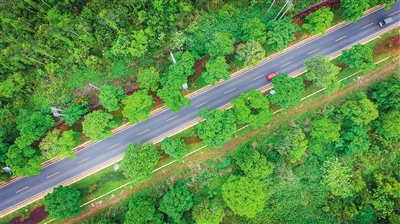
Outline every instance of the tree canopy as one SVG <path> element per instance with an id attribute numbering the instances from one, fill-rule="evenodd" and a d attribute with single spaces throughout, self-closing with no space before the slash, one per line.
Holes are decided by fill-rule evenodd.
<path id="1" fill-rule="evenodd" d="M 63 121 L 64 119 L 66 123 L 71 126 L 77 121 L 85 114 L 89 111 L 88 110 L 84 104 L 71 104 L 69 107 L 62 111 L 63 115 L 61 118 Z"/>
<path id="2" fill-rule="evenodd" d="M 266 26 L 259 18 L 255 17 L 251 19 L 249 19 L 243 23 L 242 30 L 243 34 L 242 37 L 242 41 L 246 42 L 253 41 L 263 44 L 267 43 L 266 42 Z"/>
<path id="3" fill-rule="evenodd" d="M 247 145 L 242 145 L 236 152 L 234 157 L 236 162 L 236 163 L 244 173 L 247 176 L 251 178 L 265 178 L 271 174 L 272 174 L 274 167 L 274 165 L 270 162 L 268 162 L 266 157 L 258 152 L 257 150 L 252 148 Z"/>
<path id="4" fill-rule="evenodd" d="M 81 203 L 79 199 L 80 191 L 75 188 L 73 188 L 66 186 L 60 186 L 53 189 L 53 192 L 46 195 L 44 198 L 45 211 L 50 212 L 51 216 L 59 220 L 62 220 L 68 217 L 73 217 L 77 215 L 81 212 L 81 206 L 80 208 Z"/>
<path id="5" fill-rule="evenodd" d="M 340 67 L 336 66 L 332 63 L 330 61 L 329 57 L 325 56 L 316 56 L 305 61 L 304 64 L 307 70 L 305 77 L 307 80 L 314 81 L 316 85 L 326 88 L 327 93 L 331 93 L 335 91 L 340 87 L 340 83 L 337 81 L 336 77 L 340 71 Z"/>
<path id="6" fill-rule="evenodd" d="M 365 73 L 371 71 L 375 66 L 374 60 L 372 56 L 372 50 L 368 47 L 364 45 L 362 45 L 358 43 L 348 50 L 343 50 L 341 55 L 339 59 L 342 62 L 349 65 L 350 68 L 354 68 L 361 72 L 361 73 Z"/>
<path id="7" fill-rule="evenodd" d="M 56 157 L 63 158 L 62 156 L 69 156 L 73 157 L 72 151 L 70 151 L 74 148 L 75 144 L 75 141 L 73 137 L 74 131 L 72 130 L 64 131 L 61 135 L 60 130 L 56 129 L 54 129 L 46 134 L 46 135 L 41 141 L 39 144 L 39 148 L 41 151 L 42 156 L 47 160 L 52 159 Z"/>
<path id="8" fill-rule="evenodd" d="M 366 10 L 368 6 L 368 0 L 353 1 L 351 0 L 342 0 L 340 6 L 344 13 L 344 20 L 347 21 L 355 23 L 360 18 L 364 15 L 364 10 Z"/>
<path id="9" fill-rule="evenodd" d="M 140 71 L 137 75 L 137 80 L 141 88 L 143 88 L 149 91 L 156 91 L 158 88 L 158 83 L 160 80 L 160 75 L 158 70 L 153 67 L 151 67 Z"/>
<path id="10" fill-rule="evenodd" d="M 371 98 L 375 100 L 380 109 L 387 110 L 389 109 L 400 110 L 400 78 L 398 77 L 393 77 L 388 80 L 376 83 L 372 87 L 373 92 L 372 90 Z"/>
<path id="11" fill-rule="evenodd" d="M 274 86 L 275 93 L 268 96 L 271 103 L 276 103 L 280 105 L 285 111 L 289 107 L 297 105 L 301 101 L 302 94 L 305 90 L 305 86 L 301 78 L 301 77 L 292 78 L 285 74 L 281 74 L 272 78 L 272 82 Z"/>
<path id="12" fill-rule="evenodd" d="M 306 17 L 307 23 L 303 24 L 303 28 L 309 31 L 313 34 L 318 34 L 320 33 L 324 35 L 326 34 L 326 28 L 331 25 L 331 24 L 334 17 L 333 11 L 332 13 L 328 7 L 327 9 L 324 5 L 324 7 L 322 7 L 316 11 L 310 14 Z"/>
<path id="13" fill-rule="evenodd" d="M 208 199 L 207 198 L 202 201 L 193 207 L 192 214 L 194 220 L 199 224 L 217 224 L 221 223 L 225 215 L 225 214 L 222 203 L 221 203 L 220 199 L 216 198 Z"/>
<path id="14" fill-rule="evenodd" d="M 377 109 L 377 105 L 376 105 L 371 101 L 368 99 L 366 95 L 362 93 L 358 93 L 356 97 L 353 99 L 348 100 L 344 103 L 342 105 L 340 109 L 340 111 L 347 119 L 351 120 L 354 124 L 359 125 L 365 124 L 363 125 L 365 125 L 374 120 L 378 117 L 379 113 Z"/>
<path id="15" fill-rule="evenodd" d="M 231 34 L 224 32 L 218 32 L 213 35 L 213 37 L 210 42 L 206 44 L 207 51 L 211 58 L 216 58 L 219 56 L 224 56 L 233 52 L 234 48 L 233 47 L 233 38 Z"/>
<path id="16" fill-rule="evenodd" d="M 123 89 L 119 87 L 115 87 L 111 85 L 104 85 L 100 87 L 99 103 L 105 107 L 108 111 L 115 111 L 119 110 L 121 106 L 120 101 L 125 95 Z"/>
<path id="17" fill-rule="evenodd" d="M 97 110 L 88 114 L 83 118 L 86 119 L 82 122 L 83 132 L 87 137 L 94 141 L 104 139 L 113 135 L 110 129 L 118 127 L 117 126 L 117 124 L 113 120 L 113 116 L 110 114 L 106 112 L 98 110 Z"/>
<path id="18" fill-rule="evenodd" d="M 272 45 L 272 49 L 277 51 L 281 51 L 287 46 L 289 42 L 296 39 L 294 32 L 298 31 L 300 29 L 297 24 L 292 23 L 292 21 L 289 17 L 285 17 L 279 20 L 270 20 L 267 24 L 267 31 L 268 29 L 267 36 L 268 36 L 267 40 L 267 44 Z"/>
<path id="19" fill-rule="evenodd" d="M 161 142 L 161 149 L 166 153 L 174 158 L 179 161 L 183 161 L 183 158 L 186 154 L 188 150 L 183 140 L 179 138 L 175 138 L 167 137 Z"/>
<path id="20" fill-rule="evenodd" d="M 175 222 L 180 222 L 183 212 L 187 211 L 191 209 L 193 205 L 193 194 L 189 191 L 187 186 L 182 180 L 174 185 L 171 185 L 168 190 L 164 196 L 161 200 L 159 209 L 165 213 Z"/>
<path id="21" fill-rule="evenodd" d="M 206 72 L 202 74 L 203 77 L 205 81 L 213 86 L 215 85 L 215 82 L 217 82 L 222 78 L 227 81 L 230 77 L 228 70 L 230 66 L 226 63 L 225 58 L 222 56 L 218 56 L 217 58 L 209 60 L 206 65 Z"/>
<path id="22" fill-rule="evenodd" d="M 264 59 L 265 55 L 265 51 L 260 43 L 254 41 L 250 41 L 250 42 L 240 44 L 236 51 L 238 55 L 238 59 L 244 61 L 244 65 L 247 67 L 252 68 L 260 63 L 261 60 Z"/>
<path id="23" fill-rule="evenodd" d="M 128 118 L 131 124 L 133 124 L 141 121 L 145 121 L 148 117 L 150 113 L 150 109 L 154 102 L 152 96 L 148 95 L 148 91 L 146 90 L 140 90 L 127 97 L 123 100 L 124 108 L 122 112 L 123 116 Z"/>
<path id="24" fill-rule="evenodd" d="M 156 200 L 149 198 L 144 192 L 140 192 L 136 194 L 135 193 L 134 197 L 130 198 L 127 203 L 129 208 L 125 215 L 125 223 L 127 224 L 136 223 L 140 224 L 149 223 L 159 224 L 163 223 L 163 215 L 155 208 Z"/>

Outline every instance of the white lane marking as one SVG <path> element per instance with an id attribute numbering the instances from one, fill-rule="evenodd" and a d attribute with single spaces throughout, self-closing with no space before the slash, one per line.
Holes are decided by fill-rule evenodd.
<path id="1" fill-rule="evenodd" d="M 335 40 L 335 42 L 336 42 L 342 39 L 346 38 L 346 35 L 340 38 Z"/>
<path id="2" fill-rule="evenodd" d="M 112 146 L 106 149 L 108 150 L 119 145 L 121 143 L 117 143 L 117 144 Z"/>
<path id="3" fill-rule="evenodd" d="M 317 49 L 312 51 L 308 53 L 308 55 L 313 53 L 319 50 L 319 48 Z"/>
<path id="4" fill-rule="evenodd" d="M 207 101 L 201 104 L 196 106 L 195 108 L 197 108 L 207 103 Z"/>
<path id="5" fill-rule="evenodd" d="M 237 88 L 234 88 L 224 93 L 225 94 L 226 94 L 235 90 Z"/>
<path id="6" fill-rule="evenodd" d="M 255 78 L 251 81 L 254 81 L 264 76 L 265 75 L 261 75 L 261 76 Z"/>
<path id="7" fill-rule="evenodd" d="M 289 62 L 279 67 L 283 67 L 292 63 L 292 61 Z"/>
<path id="8" fill-rule="evenodd" d="M 26 187 L 21 189 L 15 192 L 16 193 L 18 193 L 28 188 L 29 186 Z"/>
<path id="9" fill-rule="evenodd" d="M 371 23 L 367 25 L 362 28 L 363 29 L 368 27 L 374 24 L 372 23 Z"/>
<path id="10" fill-rule="evenodd" d="M 165 121 L 168 122 L 169 122 L 169 121 L 174 119 L 178 117 L 178 115 L 177 115 Z"/>
<path id="11" fill-rule="evenodd" d="M 394 15 L 395 14 L 400 12 L 400 10 L 397 11 L 389 15 L 390 16 Z"/>
<path id="12" fill-rule="evenodd" d="M 57 172 L 47 177 L 47 179 L 52 177 L 58 174 L 60 172 Z"/>
<path id="13" fill-rule="evenodd" d="M 142 134 L 147 132 L 148 131 L 150 130 L 148 129 L 136 135 L 138 136 Z"/>
<path id="14" fill-rule="evenodd" d="M 78 162 L 77 164 L 79 164 L 89 159 L 90 157 L 87 158 Z"/>

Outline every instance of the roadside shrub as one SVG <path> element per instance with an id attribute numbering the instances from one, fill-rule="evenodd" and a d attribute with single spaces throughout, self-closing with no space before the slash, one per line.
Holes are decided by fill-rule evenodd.
<path id="1" fill-rule="evenodd" d="M 228 157 L 227 157 L 221 162 L 219 162 L 215 165 L 214 170 L 217 171 L 219 170 L 228 168 L 232 163 L 232 158 Z"/>

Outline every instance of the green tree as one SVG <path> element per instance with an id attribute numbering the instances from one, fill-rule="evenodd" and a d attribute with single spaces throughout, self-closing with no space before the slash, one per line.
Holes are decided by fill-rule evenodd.
<path id="1" fill-rule="evenodd" d="M 377 109 L 377 105 L 376 105 L 368 99 L 364 93 L 358 93 L 358 97 L 357 95 L 355 99 L 350 99 L 343 103 L 341 107 L 340 106 L 340 111 L 347 119 L 351 120 L 354 124 L 359 125 L 366 125 L 377 118 L 378 118 L 379 114 L 378 110 Z"/>
<path id="2" fill-rule="evenodd" d="M 361 72 L 361 73 L 365 73 L 371 71 L 375 66 L 374 60 L 372 56 L 372 50 L 368 47 L 364 45 L 362 45 L 358 43 L 358 44 L 354 45 L 351 49 L 342 51 L 342 54 L 339 59 L 342 62 L 349 65 L 350 68 L 354 68 Z"/>
<path id="3" fill-rule="evenodd" d="M 111 85 L 104 85 L 100 87 L 99 103 L 102 105 L 109 111 L 118 111 L 122 105 L 118 102 L 124 97 L 124 92 L 122 88 L 118 87 L 115 87 Z"/>
<path id="4" fill-rule="evenodd" d="M 227 81 L 230 77 L 228 70 L 230 66 L 226 63 L 225 58 L 222 56 L 218 56 L 217 58 L 209 60 L 206 65 L 206 71 L 202 75 L 205 81 L 213 86 L 216 84 L 214 83 L 218 81 L 222 78 Z"/>
<path id="5" fill-rule="evenodd" d="M 341 131 L 341 140 L 338 144 L 344 147 L 339 147 L 335 149 L 339 150 L 337 149 L 344 151 L 345 155 L 346 155 L 350 156 L 362 151 L 367 150 L 371 145 L 370 141 L 368 140 L 368 136 L 366 127 L 363 125 L 353 125 L 355 126 L 347 127 Z"/>
<path id="6" fill-rule="evenodd" d="M 292 23 L 292 21 L 289 17 L 285 17 L 279 20 L 270 20 L 267 24 L 267 31 L 268 29 L 267 36 L 268 36 L 267 43 L 268 45 L 272 45 L 272 49 L 276 50 L 277 51 L 281 51 L 287 46 L 289 42 L 296 39 L 294 32 L 298 31 L 300 29 L 297 24 Z"/>
<path id="7" fill-rule="evenodd" d="M 148 95 L 148 91 L 146 90 L 142 90 L 135 92 L 126 98 L 122 101 L 125 106 L 122 112 L 123 116 L 128 118 L 131 124 L 136 123 L 141 121 L 145 121 L 148 117 L 150 113 L 150 109 L 154 102 L 152 96 Z"/>
<path id="8" fill-rule="evenodd" d="M 185 143 L 182 139 L 178 138 L 174 138 L 166 137 L 161 143 L 161 149 L 169 155 L 175 159 L 179 161 L 183 161 L 183 159 L 186 154 L 188 150 L 186 147 Z"/>
<path id="9" fill-rule="evenodd" d="M 247 42 L 252 41 L 258 42 L 262 44 L 266 44 L 266 24 L 262 23 L 260 19 L 256 17 L 249 19 L 243 23 L 243 25 L 241 29 L 243 33 L 241 38 L 243 42 Z"/>
<path id="10" fill-rule="evenodd" d="M 171 185 L 169 189 L 161 200 L 159 210 L 167 214 L 169 218 L 170 218 L 175 222 L 180 222 L 183 212 L 187 211 L 191 209 L 193 205 L 193 194 L 189 191 L 187 186 L 182 180 L 173 186 Z"/>
<path id="11" fill-rule="evenodd" d="M 141 30 L 137 31 L 134 31 L 133 36 L 133 40 L 132 40 L 129 48 L 128 49 L 130 53 L 133 57 L 138 58 L 142 57 L 147 52 L 148 48 L 148 38 L 144 32 L 142 28 Z"/>
<path id="12" fill-rule="evenodd" d="M 18 147 L 15 143 L 9 147 L 7 154 L 5 155 L 7 156 L 6 165 L 12 169 L 13 175 L 17 176 L 21 176 L 25 175 L 27 177 L 40 174 L 41 164 L 43 161 L 42 157 L 38 154 L 36 150 L 29 146 L 26 146 L 22 148 Z"/>
<path id="13" fill-rule="evenodd" d="M 127 204 L 129 209 L 125 214 L 125 219 L 124 223 L 129 224 L 133 223 L 142 224 L 150 223 L 159 224 L 163 223 L 163 216 L 155 207 L 156 201 L 148 196 L 146 193 L 148 191 L 142 191 L 137 193 L 134 197 L 129 199 Z"/>
<path id="14" fill-rule="evenodd" d="M 332 194 L 339 197 L 344 198 L 348 197 L 354 194 L 354 191 L 351 184 L 351 170 L 347 167 L 343 165 L 337 159 L 332 161 L 325 161 L 323 167 L 321 168 L 324 173 L 322 183 L 327 186 L 328 186 Z"/>
<path id="15" fill-rule="evenodd" d="M 389 139 L 396 139 L 394 140 L 400 139 L 400 111 L 391 111 L 386 114 L 381 115 L 380 120 L 381 121 L 377 129 L 377 132 L 381 134 L 385 137 Z"/>
<path id="16" fill-rule="evenodd" d="M 113 116 L 110 114 L 106 112 L 98 110 L 97 110 L 88 114 L 83 118 L 85 119 L 82 123 L 83 133 L 89 138 L 93 141 L 101 140 L 111 136 L 113 135 L 110 129 L 118 127 L 117 126 L 117 124 L 113 120 Z"/>
<path id="17" fill-rule="evenodd" d="M 399 76 L 398 78 L 393 77 L 388 80 L 380 82 L 377 83 L 372 86 L 372 91 L 371 98 L 375 100 L 377 103 L 379 107 L 379 109 L 385 110 L 389 109 L 390 110 L 400 110 L 400 80 Z"/>
<path id="18" fill-rule="evenodd" d="M 88 112 L 86 105 L 82 104 L 71 104 L 68 108 L 62 111 L 63 115 L 61 118 L 61 119 L 66 121 L 69 126 L 71 126 L 77 121 L 85 114 Z"/>
<path id="19" fill-rule="evenodd" d="M 64 131 L 61 136 L 60 131 L 61 130 L 55 129 L 53 130 L 48 132 L 44 138 L 43 138 L 39 144 L 39 148 L 45 160 L 52 159 L 56 157 L 60 158 L 64 158 L 65 156 L 69 156 L 73 157 L 72 151 L 71 151 L 74 147 L 75 145 L 75 141 L 73 137 L 74 130 Z"/>
<path id="20" fill-rule="evenodd" d="M 231 110 L 219 110 L 213 109 L 211 112 L 205 109 L 197 114 L 207 120 L 200 122 L 197 126 L 197 133 L 200 138 L 203 139 L 204 143 L 210 146 L 217 147 L 222 147 L 227 141 L 231 140 L 234 133 L 236 132 L 235 117 Z"/>
<path id="21" fill-rule="evenodd" d="M 158 83 L 160 80 L 160 75 L 158 71 L 154 67 L 150 67 L 141 71 L 137 74 L 137 82 L 139 83 L 140 87 L 145 89 L 149 91 L 156 91 L 158 88 Z"/>
<path id="22" fill-rule="evenodd" d="M 340 9 L 342 9 L 344 14 L 344 20 L 346 21 L 350 21 L 354 23 L 360 18 L 364 15 L 364 9 L 365 11 L 368 7 L 368 1 L 366 0 L 352 1 L 354 0 L 341 0 L 340 5 Z"/>
<path id="23" fill-rule="evenodd" d="M 133 178 L 133 182 L 138 185 L 147 181 L 151 179 L 153 170 L 157 164 L 160 157 L 159 153 L 156 148 L 156 146 L 149 143 L 144 145 L 143 146 L 139 141 L 136 146 L 132 144 L 128 144 L 128 149 L 124 152 L 124 156 L 121 162 L 121 168 L 124 172 L 124 175 L 128 178 Z"/>
<path id="24" fill-rule="evenodd" d="M 253 41 L 248 42 L 243 44 L 240 44 L 236 51 L 238 55 L 238 59 L 244 61 L 244 65 L 247 67 L 252 68 L 255 66 L 260 63 L 260 61 L 264 59 L 265 55 L 265 51 L 260 43 Z"/>
<path id="25" fill-rule="evenodd" d="M 292 78 L 285 74 L 280 74 L 272 79 L 274 86 L 275 93 L 269 95 L 269 99 L 271 103 L 278 103 L 285 111 L 289 107 L 297 105 L 300 101 L 303 93 L 305 90 L 305 85 L 300 77 Z"/>
<path id="26" fill-rule="evenodd" d="M 233 108 L 234 106 L 234 111 L 238 124 L 244 124 L 248 123 L 253 126 L 257 128 L 265 126 L 272 118 L 272 110 L 269 106 L 269 102 L 268 98 L 264 97 L 260 91 L 254 89 L 250 89 L 249 93 L 241 93 L 239 97 L 232 100 Z"/>
<path id="27" fill-rule="evenodd" d="M 385 190 L 381 188 L 376 188 L 378 189 L 374 189 L 374 192 L 372 196 L 371 203 L 374 207 L 375 209 L 382 218 L 386 218 L 388 216 L 393 212 L 395 205 L 394 201 L 392 200 L 391 199 L 385 191 Z"/>
<path id="28" fill-rule="evenodd" d="M 206 46 L 207 51 L 211 58 L 215 58 L 219 56 L 224 56 L 233 52 L 234 48 L 233 45 L 234 41 L 232 35 L 228 33 L 224 32 L 218 32 L 213 35 L 213 37 L 210 42 L 207 43 Z"/>
<path id="29" fill-rule="evenodd" d="M 340 71 L 340 67 L 336 66 L 332 63 L 330 61 L 329 57 L 325 56 L 316 56 L 305 61 L 304 64 L 307 70 L 305 77 L 307 80 L 314 81 L 316 85 L 326 88 L 327 93 L 331 93 L 335 91 L 340 87 L 340 83 L 337 81 L 336 77 Z"/>
<path id="30" fill-rule="evenodd" d="M 303 28 L 307 30 L 313 34 L 317 34 L 322 33 L 324 36 L 326 33 L 326 27 L 331 26 L 332 21 L 334 16 L 334 13 L 330 11 L 330 9 L 325 7 L 322 7 L 316 11 L 310 14 L 306 17 L 307 23 L 303 24 Z"/>
<path id="31" fill-rule="evenodd" d="M 325 143 L 337 142 L 339 140 L 340 136 L 340 132 L 341 128 L 340 124 L 335 123 L 331 120 L 329 118 L 323 117 L 325 118 L 317 119 L 312 121 L 311 124 L 313 127 L 313 129 L 310 134 L 312 138 L 320 142 Z"/>
<path id="32" fill-rule="evenodd" d="M 246 216 L 249 218 L 254 218 L 258 213 L 262 212 L 265 205 L 264 200 L 266 196 L 263 189 L 263 183 L 256 179 L 252 179 L 248 177 L 231 175 L 226 182 L 222 187 L 222 196 L 226 203 L 232 210 L 236 214 L 242 216 Z"/>
<path id="33" fill-rule="evenodd" d="M 193 207 L 192 214 L 194 220 L 199 224 L 217 224 L 221 223 L 225 215 L 225 214 L 221 201 L 217 198 L 209 199 L 207 198 L 202 201 Z"/>
<path id="34" fill-rule="evenodd" d="M 295 163 L 301 160 L 306 151 L 308 147 L 308 141 L 305 135 L 300 128 L 296 127 L 297 128 L 291 129 L 281 130 L 278 134 L 273 140 L 273 147 L 279 154 L 283 156 L 292 163 Z"/>
<path id="35" fill-rule="evenodd" d="M 49 212 L 51 216 L 59 220 L 62 220 L 68 217 L 73 217 L 77 215 L 81 212 L 81 206 L 80 208 L 81 203 L 79 197 L 81 193 L 78 189 L 65 186 L 60 186 L 53 189 L 53 193 L 48 193 L 44 198 L 45 211 Z"/>
<path id="36" fill-rule="evenodd" d="M 244 173 L 247 176 L 251 178 L 265 178 L 271 174 L 272 174 L 274 167 L 272 163 L 267 161 L 267 158 L 263 155 L 261 155 L 258 151 L 254 149 L 249 147 L 249 145 L 242 145 L 236 152 L 234 158 L 236 162 L 236 163 Z"/>

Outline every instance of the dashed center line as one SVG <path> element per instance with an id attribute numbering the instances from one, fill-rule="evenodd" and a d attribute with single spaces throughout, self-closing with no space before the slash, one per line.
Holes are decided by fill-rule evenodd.
<path id="1" fill-rule="evenodd" d="M 57 172 L 47 177 L 47 179 L 52 177 L 58 174 L 60 172 Z"/>
<path id="2" fill-rule="evenodd" d="M 21 189 L 15 192 L 16 193 L 18 193 L 28 188 L 29 186 L 26 187 Z"/>
<path id="3" fill-rule="evenodd" d="M 148 129 L 136 135 L 138 136 L 142 134 L 147 132 L 148 131 L 150 130 Z"/>
<path id="4" fill-rule="evenodd" d="M 391 16 L 395 14 L 400 12 L 400 10 L 399 10 L 395 12 L 394 12 L 388 16 Z"/>
<path id="5" fill-rule="evenodd" d="M 207 101 L 203 103 L 196 106 L 195 108 L 197 108 L 207 103 Z"/>
<path id="6" fill-rule="evenodd" d="M 106 149 L 108 150 L 119 145 L 119 143 L 117 144 L 112 146 Z"/>
<path id="7" fill-rule="evenodd" d="M 167 120 L 166 122 L 170 122 L 169 121 L 174 119 L 178 117 L 178 115 L 175 116 Z"/>
<path id="8" fill-rule="evenodd" d="M 309 54 L 311 54 L 319 50 L 319 49 L 320 48 L 316 49 L 308 53 Z"/>
<path id="9" fill-rule="evenodd" d="M 372 23 L 371 23 L 367 25 L 362 28 L 363 29 L 368 27 L 374 24 Z"/>
<path id="10" fill-rule="evenodd" d="M 224 93 L 225 94 L 226 94 L 235 90 L 237 88 L 234 88 Z"/>
<path id="11" fill-rule="evenodd" d="M 90 157 L 87 158 L 78 162 L 77 164 L 79 164 L 89 159 Z"/>
<path id="12" fill-rule="evenodd" d="M 340 38 L 335 40 L 335 42 L 336 42 L 342 39 L 346 38 L 346 35 Z"/>
<path id="13" fill-rule="evenodd" d="M 283 67 L 292 63 L 292 61 L 289 62 L 279 67 Z"/>
<path id="14" fill-rule="evenodd" d="M 258 79 L 264 76 L 265 75 L 262 75 L 253 79 L 251 80 L 253 81 Z"/>

